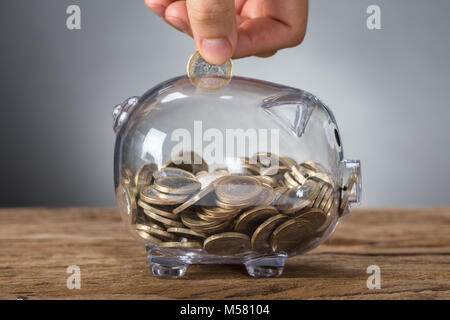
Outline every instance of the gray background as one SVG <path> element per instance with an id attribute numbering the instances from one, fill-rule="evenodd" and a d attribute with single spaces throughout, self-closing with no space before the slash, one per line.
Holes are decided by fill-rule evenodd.
<path id="1" fill-rule="evenodd" d="M 157 83 L 185 72 L 186 61 L 194 49 L 192 40 L 168 26 L 144 7 L 144 0 L 72 0 L 2 0 L 0 6 L 1 61 L 0 158 L 1 169 L 0 206 L 114 206 L 112 167 L 114 140 L 111 116 L 112 107 L 129 96 L 141 94 Z M 304 89 L 317 95 L 332 108 L 339 124 L 347 158 L 361 159 L 363 166 L 363 205 L 368 206 L 448 206 L 450 185 L 450 137 L 447 124 L 449 120 L 450 44 L 448 37 L 450 30 L 450 1 L 386 0 L 311 0 L 308 33 L 302 46 L 284 51 L 269 59 L 251 58 L 235 62 L 235 72 L 240 75 L 269 80 Z M 68 4 L 79 4 L 82 11 L 82 31 L 67 31 L 65 24 Z M 369 31 L 366 27 L 366 8 L 371 4 L 379 4 L 382 10 L 382 31 Z"/>

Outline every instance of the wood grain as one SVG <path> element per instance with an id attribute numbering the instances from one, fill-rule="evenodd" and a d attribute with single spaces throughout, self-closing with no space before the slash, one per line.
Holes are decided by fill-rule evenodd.
<path id="1" fill-rule="evenodd" d="M 343 220 L 330 240 L 308 254 L 290 259 L 281 278 L 272 279 L 255 279 L 248 276 L 243 265 L 190 265 L 185 278 L 166 280 L 153 278 L 149 272 L 144 248 L 137 244 L 125 230 L 115 209 L 61 209 L 33 208 L 29 209 L 0 209 L 0 298 L 5 299 L 183 299 L 450 299 L 450 209 L 421 209 L 413 210 L 381 209 L 369 209 L 355 210 L 350 216 Z M 69 290 L 66 286 L 67 275 L 66 268 L 70 265 L 78 265 L 81 269 L 81 290 Z M 365 284 L 369 276 L 366 272 L 367 266 L 376 264 L 381 268 L 381 290 L 369 290 Z"/>

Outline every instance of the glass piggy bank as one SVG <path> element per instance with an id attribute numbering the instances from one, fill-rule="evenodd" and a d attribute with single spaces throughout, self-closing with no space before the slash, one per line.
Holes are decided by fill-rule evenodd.
<path id="1" fill-rule="evenodd" d="M 244 264 L 251 277 L 273 277 L 281 275 L 287 258 L 302 254 L 314 248 L 330 237 L 340 219 L 347 215 L 352 207 L 359 204 L 361 192 L 360 161 L 344 159 L 342 142 L 335 119 L 329 108 L 313 95 L 302 90 L 267 82 L 239 77 L 231 77 L 225 85 L 209 88 L 201 87 L 185 75 L 159 84 L 139 97 L 132 97 L 114 108 L 113 114 L 116 137 L 114 160 L 114 179 L 117 202 L 124 222 L 137 241 L 145 246 L 151 273 L 158 277 L 182 277 L 190 264 Z"/>

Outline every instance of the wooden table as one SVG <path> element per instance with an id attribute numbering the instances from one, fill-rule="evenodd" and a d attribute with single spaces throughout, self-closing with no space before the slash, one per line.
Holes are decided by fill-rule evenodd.
<path id="1" fill-rule="evenodd" d="M 387 209 L 364 209 L 356 210 L 340 224 L 331 239 L 310 253 L 289 260 L 282 277 L 273 279 L 255 279 L 248 276 L 243 266 L 211 265 L 191 265 L 183 279 L 156 279 L 150 275 L 144 248 L 138 245 L 125 230 L 115 209 L 58 209 L 35 208 L 31 209 L 0 209 L 0 299 L 160 299 L 174 298 L 189 299 L 411 299 L 450 299 L 450 209 L 421 209 L 409 210 Z M 78 265 L 81 270 L 81 289 L 68 290 L 66 284 L 69 275 L 66 271 L 69 265 Z M 381 289 L 368 289 L 366 283 L 369 276 L 366 271 L 369 265 L 378 265 L 381 271 Z"/>

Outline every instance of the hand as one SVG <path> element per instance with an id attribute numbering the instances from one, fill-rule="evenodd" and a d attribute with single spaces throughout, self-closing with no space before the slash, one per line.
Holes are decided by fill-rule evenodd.
<path id="1" fill-rule="evenodd" d="M 209 63 L 219 65 L 231 58 L 240 58 L 250 56 L 268 57 L 274 55 L 278 50 L 299 45 L 303 40 L 306 32 L 308 9 L 308 0 L 174 0 L 146 0 L 146 5 L 154 12 L 175 28 L 193 37 L 195 41 L 196 48 Z"/>

